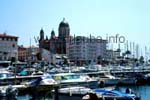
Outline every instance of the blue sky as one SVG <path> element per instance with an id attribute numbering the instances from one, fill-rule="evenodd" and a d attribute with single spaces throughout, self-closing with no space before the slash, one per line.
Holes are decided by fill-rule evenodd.
<path id="1" fill-rule="evenodd" d="M 70 25 L 71 33 L 72 34 L 88 36 L 91 34 L 97 36 L 103 36 L 105 39 L 106 33 L 110 36 L 117 34 L 124 36 L 130 41 L 137 43 L 144 47 L 145 45 L 149 46 L 150 42 L 149 36 L 150 30 L 150 5 L 149 7 L 150 1 L 148 0 L 0 0 L 0 33 L 6 32 L 11 35 L 19 36 L 19 42 L 18 44 L 27 46 L 30 44 L 29 40 L 32 39 L 32 44 L 35 45 L 34 40 L 34 36 L 38 36 L 41 28 L 45 29 L 44 30 L 46 35 L 50 37 L 50 33 L 53 28 L 56 33 L 58 32 L 58 26 L 64 16 L 69 25 Z"/>

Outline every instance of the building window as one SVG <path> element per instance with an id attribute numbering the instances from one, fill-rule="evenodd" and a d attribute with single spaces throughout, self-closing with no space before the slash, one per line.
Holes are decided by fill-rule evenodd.
<path id="1" fill-rule="evenodd" d="M 13 44 L 12 47 L 15 48 L 15 44 Z"/>
<path id="2" fill-rule="evenodd" d="M 17 41 L 17 38 L 15 38 L 15 41 Z"/>

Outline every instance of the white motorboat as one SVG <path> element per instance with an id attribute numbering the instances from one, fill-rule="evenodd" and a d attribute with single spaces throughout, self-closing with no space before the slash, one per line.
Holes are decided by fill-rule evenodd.
<path id="1" fill-rule="evenodd" d="M 6 79 L 14 78 L 15 77 L 13 73 L 8 71 L 5 69 L 0 69 L 0 85 L 4 85 L 13 84 L 13 81 L 9 80 Z M 8 81 L 3 81 L 6 80 Z"/>
<path id="2" fill-rule="evenodd" d="M 92 89 L 85 87 L 78 86 L 80 87 L 76 86 L 71 87 L 61 88 L 58 90 L 58 98 L 60 100 L 82 100 L 82 97 L 87 94 L 93 91 L 92 90 Z M 57 93 L 54 92 L 54 95 L 57 95 Z"/>
<path id="3" fill-rule="evenodd" d="M 58 74 L 55 74 L 52 76 L 54 80 L 61 84 L 62 87 L 71 86 L 84 86 L 92 88 L 96 88 L 100 85 L 98 85 L 98 80 L 90 78 L 88 75 L 76 73 L 62 73 Z"/>
<path id="4" fill-rule="evenodd" d="M 119 84 L 122 85 L 135 85 L 137 83 L 137 79 L 133 77 L 123 77 L 122 79 L 121 77 Z"/>
<path id="5" fill-rule="evenodd" d="M 114 99 L 119 100 L 140 100 L 140 97 L 139 97 L 132 93 L 126 93 L 116 90 L 115 90 L 112 88 L 104 88 L 92 89 L 85 87 L 76 87 L 78 86 L 74 87 L 60 88 L 58 91 L 58 93 L 55 93 L 55 97 L 57 95 L 59 100 L 116 100 Z M 93 96 L 95 95 L 97 99 L 93 98 L 90 97 L 94 97 Z M 88 94 L 88 98 L 87 96 Z"/>
<path id="6" fill-rule="evenodd" d="M 140 96 L 137 95 L 132 92 L 129 92 L 129 91 L 128 87 L 126 92 L 124 92 L 116 90 L 110 90 L 96 89 L 93 90 L 93 93 L 90 93 L 84 96 L 83 96 L 82 100 L 140 100 L 141 99 Z"/>
<path id="7" fill-rule="evenodd" d="M 7 71 L 6 69 L 0 69 L 0 79 L 6 79 L 14 76 L 12 72 Z"/>
<path id="8" fill-rule="evenodd" d="M 106 74 L 103 76 L 101 76 L 99 80 L 101 86 L 102 85 L 106 85 L 107 86 L 112 85 L 116 85 L 120 82 L 120 78 L 118 78 L 110 74 Z"/>
<path id="9" fill-rule="evenodd" d="M 48 74 L 44 74 L 44 75 L 38 78 L 31 81 L 22 83 L 23 84 L 27 86 L 35 86 L 44 85 L 42 86 L 47 85 L 56 85 L 57 83 L 52 77 L 52 76 Z"/>
<path id="10" fill-rule="evenodd" d="M 9 86 L 5 86 L 2 88 L 0 88 L 0 98 L 5 98 L 10 100 L 14 99 L 13 100 L 17 98 L 18 92 L 17 88 L 15 88 L 11 85 L 7 85 Z"/>

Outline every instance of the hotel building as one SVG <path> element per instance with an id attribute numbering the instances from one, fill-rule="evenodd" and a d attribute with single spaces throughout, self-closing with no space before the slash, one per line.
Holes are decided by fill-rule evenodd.
<path id="1" fill-rule="evenodd" d="M 17 60 L 18 58 L 18 37 L 16 36 L 7 35 L 6 33 L 2 33 L 4 34 L 0 34 L 0 60 L 11 60 L 13 59 Z"/>

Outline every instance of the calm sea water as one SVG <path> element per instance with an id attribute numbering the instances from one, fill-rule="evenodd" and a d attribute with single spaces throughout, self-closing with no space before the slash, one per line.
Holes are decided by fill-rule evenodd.
<path id="1" fill-rule="evenodd" d="M 141 100 L 150 100 L 150 86 L 146 85 L 144 86 L 122 86 L 118 87 L 119 90 L 124 91 L 125 91 L 126 88 L 129 88 L 133 90 L 133 91 L 141 96 Z M 19 96 L 17 99 L 18 100 L 28 100 L 32 97 L 31 96 L 26 94 L 26 95 Z M 48 97 L 41 96 L 41 98 L 40 96 L 38 100 L 54 100 L 52 96 L 48 96 Z"/>
<path id="2" fill-rule="evenodd" d="M 17 100 L 30 100 L 32 97 L 30 95 L 26 94 L 27 95 L 22 95 L 17 97 Z M 49 96 L 45 97 L 43 96 L 39 96 L 37 100 L 54 100 L 53 97 L 54 96 Z"/>

